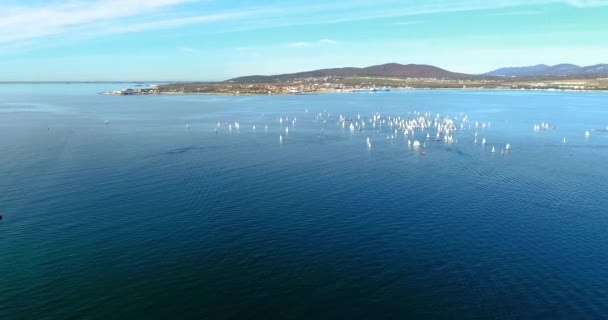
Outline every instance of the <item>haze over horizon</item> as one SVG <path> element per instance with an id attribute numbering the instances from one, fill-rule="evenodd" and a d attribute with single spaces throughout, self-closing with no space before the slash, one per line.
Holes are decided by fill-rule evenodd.
<path id="1" fill-rule="evenodd" d="M 270 1 L 260 4 L 255 1 L 138 0 L 76 1 L 31 1 L 26 4 L 10 0 L 0 5 L 0 81 L 111 81 L 124 80 L 213 81 L 254 74 L 275 74 L 347 66 L 362 67 L 390 62 L 434 65 L 454 72 L 483 73 L 502 67 L 567 63 L 589 65 L 607 62 L 608 46 L 601 42 L 608 29 L 604 20 L 608 13 L 608 0 L 564 0 L 496 1 L 489 3 L 474 0 L 436 1 L 431 4 L 420 1 L 368 0 L 331 2 L 313 0 L 303 4 L 297 1 Z"/>

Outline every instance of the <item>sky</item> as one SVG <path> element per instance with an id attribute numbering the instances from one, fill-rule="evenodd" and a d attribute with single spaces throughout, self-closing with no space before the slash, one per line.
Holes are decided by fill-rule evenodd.
<path id="1" fill-rule="evenodd" d="M 71 0 L 0 0 L 0 81 L 214 81 L 255 74 L 267 75 L 346 66 L 362 67 L 392 62 L 434 65 L 451 71 L 477 74 L 508 66 L 568 63 L 589 65 L 608 62 L 608 0 L 359 0 L 339 1 L 317 0 Z"/>

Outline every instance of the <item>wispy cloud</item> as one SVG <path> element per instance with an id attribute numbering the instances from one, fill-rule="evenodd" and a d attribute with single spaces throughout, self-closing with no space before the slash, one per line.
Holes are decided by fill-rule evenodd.
<path id="1" fill-rule="evenodd" d="M 535 15 L 539 15 L 544 13 L 543 11 L 537 10 L 530 10 L 526 11 L 512 11 L 502 12 L 490 13 L 486 15 L 488 16 L 520 16 Z"/>
<path id="2" fill-rule="evenodd" d="M 99 0 L 94 2 L 72 1 L 58 4 L 53 2 L 45 6 L 0 6 L 0 43 L 37 38 L 67 32 L 77 27 L 115 19 L 137 16 L 159 10 L 168 7 L 186 3 L 194 0 L 132 0 L 128 1 L 114 0 Z"/>
<path id="3" fill-rule="evenodd" d="M 324 25 L 376 19 L 402 17 L 410 17 L 441 13 L 449 13 L 509 8 L 514 7 L 524 7 L 554 3 L 565 3 L 569 0 L 497 0 L 493 1 L 463 0 L 456 1 L 440 0 L 429 2 L 419 2 L 392 0 L 377 0 L 372 2 L 365 0 L 353 0 L 348 2 L 323 2 L 304 5 L 296 4 L 274 6 L 274 14 L 260 16 L 260 18 L 244 26 L 240 26 L 221 32 L 234 32 L 247 31 L 259 29 L 276 28 L 303 25 Z M 389 5 L 392 10 L 385 10 Z"/>
<path id="4" fill-rule="evenodd" d="M 120 26 L 112 27 L 104 31 L 106 33 L 138 32 L 147 30 L 164 29 L 173 28 L 188 25 L 209 22 L 215 22 L 240 18 L 249 16 L 252 14 L 248 12 L 231 12 L 229 13 L 225 13 L 193 16 L 180 18 L 166 19 L 155 21 L 136 23 L 132 23 Z"/>
<path id="5" fill-rule="evenodd" d="M 332 45 L 337 43 L 337 41 L 336 40 L 328 39 L 322 39 L 316 42 L 293 42 L 288 44 L 288 47 L 300 48 L 305 47 L 310 47 L 324 45 Z"/>
<path id="6" fill-rule="evenodd" d="M 200 0 L 70 0 L 68 1 L 50 1 L 45 4 L 24 4 L 0 5 L 0 44 L 6 45 L 52 37 L 70 37 L 78 39 L 106 36 L 111 34 L 175 28 L 203 23 L 214 24 L 226 22 L 222 27 L 212 28 L 209 32 L 216 33 L 241 31 L 288 26 L 337 23 L 371 19 L 420 16 L 429 14 L 499 9 L 518 9 L 510 12 L 498 13 L 493 15 L 514 15 L 537 14 L 536 7 L 541 6 L 559 4 L 582 8 L 590 8 L 608 6 L 608 0 L 496 0 L 492 1 L 470 0 L 437 0 L 433 2 L 389 0 L 354 0 L 341 2 L 313 1 L 304 5 L 297 1 L 286 0 L 274 5 L 268 5 L 263 2 L 245 5 L 218 5 L 219 2 Z M 304 47 L 318 45 L 318 42 L 296 42 L 289 45 L 293 47 Z M 392 25 L 414 25 L 420 21 L 400 21 Z M 331 39 L 324 39 L 326 44 L 333 43 Z"/>
<path id="7" fill-rule="evenodd" d="M 401 21 L 399 22 L 395 22 L 391 24 L 395 26 L 412 25 L 418 24 L 421 22 L 419 21 Z"/>
<path id="8" fill-rule="evenodd" d="M 317 25 L 332 24 L 365 20 L 401 17 L 413 17 L 433 14 L 493 10 L 499 9 L 504 10 L 515 8 L 525 9 L 559 4 L 582 8 L 590 8 L 604 6 L 608 6 L 608 0 L 495 0 L 491 1 L 469 0 L 442 0 L 423 2 L 392 0 L 361 1 L 353 0 L 346 3 L 334 2 L 315 4 L 283 6 L 274 7 L 281 15 L 290 14 L 289 19 L 281 18 L 266 17 L 258 23 L 254 23 L 242 28 L 235 28 L 234 31 L 243 31 L 257 29 L 274 28 L 301 25 Z M 419 21 L 401 23 L 405 25 L 418 23 Z M 389 5 L 392 10 L 385 10 Z"/>
<path id="9" fill-rule="evenodd" d="M 336 42 L 335 40 L 327 39 L 321 39 L 319 42 L 319 43 L 324 44 L 335 44 Z"/>
<path id="10" fill-rule="evenodd" d="M 571 6 L 583 8 L 591 8 L 595 7 L 608 6 L 608 1 L 604 0 L 562 0 L 560 1 L 555 1 L 557 2 L 561 2 Z"/>
<path id="11" fill-rule="evenodd" d="M 313 45 L 313 43 L 309 42 L 292 42 L 294 43 L 289 43 L 288 46 L 291 47 L 301 48 L 302 47 L 309 47 Z"/>

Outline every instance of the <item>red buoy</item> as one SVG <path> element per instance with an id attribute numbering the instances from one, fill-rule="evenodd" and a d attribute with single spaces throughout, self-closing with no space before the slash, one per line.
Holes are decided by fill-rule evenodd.
<path id="1" fill-rule="evenodd" d="M 423 150 L 420 154 L 423 156 L 427 155 L 426 154 L 425 150 L 424 152 Z"/>

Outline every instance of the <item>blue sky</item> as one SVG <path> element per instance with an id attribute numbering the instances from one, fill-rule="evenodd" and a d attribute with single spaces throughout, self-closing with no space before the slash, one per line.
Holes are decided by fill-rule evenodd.
<path id="1" fill-rule="evenodd" d="M 390 62 L 428 64 L 459 72 L 480 73 L 505 66 L 568 63 L 587 65 L 608 62 L 608 0 L 444 0 L 422 1 L 394 0 L 307 1 L 243 0 L 106 0 L 102 1 L 0 0 L 0 81 L 109 80 L 222 80 L 242 75 L 283 73 L 330 67 L 365 66 Z"/>

